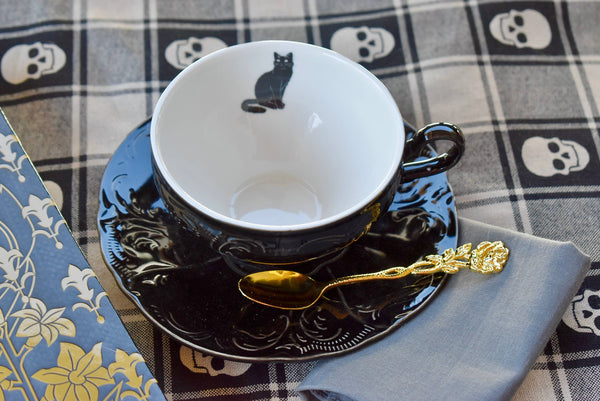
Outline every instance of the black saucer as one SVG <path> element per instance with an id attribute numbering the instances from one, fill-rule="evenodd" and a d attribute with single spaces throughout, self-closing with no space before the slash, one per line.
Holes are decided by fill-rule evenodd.
<path id="1" fill-rule="evenodd" d="M 151 321 L 173 338 L 194 349 L 225 358 L 252 362 L 267 361 L 299 361 L 334 355 L 356 349 L 391 332 L 417 313 L 440 290 L 445 279 L 444 274 L 362 284 L 338 288 L 327 293 L 328 298 L 303 311 L 285 311 L 262 306 L 246 299 L 238 292 L 237 283 L 244 272 L 222 258 L 176 222 L 164 206 L 153 183 L 148 120 L 132 132 L 119 147 L 108 164 L 102 180 L 98 221 L 102 251 L 109 267 L 122 289 Z M 444 173 L 410 182 L 401 186 L 390 209 L 372 228 L 370 232 L 334 258 L 311 267 L 311 274 L 315 279 L 324 281 L 344 275 L 374 271 L 397 265 L 406 266 L 426 255 L 438 253 L 457 246 L 457 225 L 453 195 Z M 414 133 L 414 129 L 405 124 L 407 135 Z"/>

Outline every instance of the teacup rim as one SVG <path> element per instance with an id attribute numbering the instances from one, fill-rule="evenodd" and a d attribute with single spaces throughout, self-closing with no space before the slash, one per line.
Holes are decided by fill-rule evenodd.
<path id="1" fill-rule="evenodd" d="M 285 40 L 262 40 L 237 44 L 217 50 L 197 60 L 181 71 L 171 80 L 160 96 L 154 108 L 151 119 L 150 134 L 151 153 L 154 167 L 158 169 L 160 174 L 182 200 L 186 202 L 189 207 L 215 220 L 230 226 L 263 232 L 277 232 L 281 233 L 300 232 L 321 228 L 341 221 L 357 213 L 363 212 L 367 208 L 399 177 L 405 145 L 406 137 L 403 118 L 395 100 L 386 86 L 370 71 L 362 65 L 330 49 L 312 44 L 302 42 Z M 177 83 L 199 65 L 208 62 L 222 53 L 234 51 L 239 48 L 253 46 L 271 46 L 281 44 L 311 48 L 334 58 L 355 69 L 370 80 L 393 107 L 396 125 L 402 138 L 398 143 L 394 158 L 388 170 L 374 189 L 359 202 L 346 209 L 327 217 L 304 223 L 283 225 L 260 224 L 237 219 L 215 211 L 192 197 L 177 183 L 159 157 L 155 157 L 159 153 L 156 136 L 156 127 L 158 123 L 158 113 Z"/>

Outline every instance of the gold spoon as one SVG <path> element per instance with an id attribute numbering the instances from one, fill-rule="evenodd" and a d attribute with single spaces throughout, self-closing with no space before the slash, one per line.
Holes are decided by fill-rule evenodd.
<path id="1" fill-rule="evenodd" d="M 354 275 L 338 278 L 326 283 L 317 282 L 308 276 L 297 272 L 285 270 L 270 270 L 250 274 L 239 280 L 238 287 L 242 294 L 249 299 L 258 303 L 275 308 L 291 310 L 305 309 L 315 304 L 327 290 L 340 286 L 373 280 L 396 279 L 410 275 L 426 275 L 441 272 L 452 274 L 456 273 L 462 268 L 467 268 L 483 274 L 498 273 L 503 269 L 508 257 L 509 251 L 501 241 L 480 243 L 473 252 L 471 243 L 463 245 L 455 250 L 451 249 L 446 250 L 440 255 L 428 255 L 422 261 L 416 262 L 407 267 L 394 267 L 372 273 Z"/>

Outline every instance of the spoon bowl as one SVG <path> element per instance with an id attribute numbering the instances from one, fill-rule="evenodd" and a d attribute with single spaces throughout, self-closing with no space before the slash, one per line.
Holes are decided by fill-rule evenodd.
<path id="1" fill-rule="evenodd" d="M 254 273 L 246 276 L 239 281 L 238 286 L 240 290 L 246 297 L 264 305 L 276 307 L 282 309 L 301 309 L 309 307 L 316 303 L 328 286 L 328 283 L 321 283 L 316 281 L 309 276 L 297 272 L 285 270 L 272 270 Z"/>

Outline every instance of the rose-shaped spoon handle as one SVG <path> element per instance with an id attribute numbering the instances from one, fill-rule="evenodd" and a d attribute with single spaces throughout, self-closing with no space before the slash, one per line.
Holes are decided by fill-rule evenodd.
<path id="1" fill-rule="evenodd" d="M 284 270 L 271 270 L 250 274 L 241 279 L 238 284 L 239 289 L 244 296 L 256 302 L 269 306 L 282 309 L 303 309 L 314 305 L 324 292 L 332 288 L 366 281 L 386 279 L 396 279 L 410 275 L 426 275 L 441 272 L 452 274 L 456 273 L 464 267 L 483 274 L 497 273 L 502 271 L 509 255 L 509 251 L 500 240 L 495 242 L 482 242 L 473 251 L 470 243 L 463 245 L 456 249 L 447 249 L 440 255 L 428 255 L 421 261 L 416 262 L 407 267 L 393 267 L 377 272 L 341 277 L 326 283 L 318 283 L 310 277 L 300 273 Z"/>

